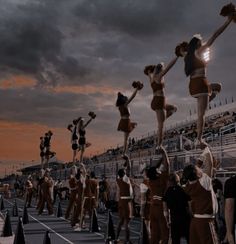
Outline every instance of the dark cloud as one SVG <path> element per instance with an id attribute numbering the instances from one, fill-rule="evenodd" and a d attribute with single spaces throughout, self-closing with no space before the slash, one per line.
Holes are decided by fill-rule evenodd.
<path id="1" fill-rule="evenodd" d="M 102 31 L 109 31 L 125 33 L 134 37 L 147 36 L 154 36 L 154 34 L 161 33 L 167 28 L 171 31 L 175 29 L 175 25 L 182 21 L 186 5 L 184 1 L 179 1 L 177 5 L 175 0 L 171 0 L 165 1 L 166 5 L 159 1 L 152 0 L 147 2 L 130 0 L 128 1 L 122 1 L 116 0 L 112 2 L 108 0 L 100 1 L 93 0 L 91 1 L 81 1 L 76 8 L 75 12 L 79 19 L 82 20 L 81 25 L 84 21 L 95 25 Z"/>
<path id="2" fill-rule="evenodd" d="M 22 73 L 38 79 L 38 89 L 20 89 L 0 90 L 0 118 L 14 121 L 33 122 L 58 126 L 64 126 L 71 119 L 78 115 L 86 115 L 89 110 L 94 110 L 98 115 L 94 124 L 94 130 L 109 136 L 116 132 L 119 116 L 118 110 L 114 106 L 116 97 L 105 94 L 103 90 L 95 94 L 55 93 L 44 88 L 52 86 L 80 86 L 87 85 L 101 87 L 114 87 L 115 93 L 120 89 L 129 95 L 132 91 L 131 84 L 133 80 L 140 80 L 144 82 L 144 87 L 131 106 L 132 119 L 138 122 L 138 127 L 131 136 L 142 135 L 149 131 L 156 130 L 156 119 L 155 114 L 150 108 L 152 93 L 147 77 L 142 73 L 145 65 L 158 63 L 162 61 L 167 64 L 174 56 L 174 51 L 176 44 L 183 40 L 189 40 L 194 33 L 201 33 L 206 41 L 225 20 L 219 13 L 222 6 L 229 2 L 224 0 L 218 1 L 212 0 L 206 1 L 202 0 L 198 1 L 155 0 L 145 1 L 139 0 L 115 1 L 105 0 L 101 1 L 93 0 L 89 1 L 83 0 L 40 0 L 36 1 L 26 0 L 17 1 L 13 0 L 6 1 L 0 0 L 0 8 L 1 12 L 0 21 L 0 57 L 1 79 L 8 75 L 12 75 Z M 235 82 L 235 65 L 236 55 L 235 51 L 236 35 L 235 24 L 232 25 L 219 37 L 212 47 L 211 59 L 208 68 L 208 77 L 211 82 L 221 81 L 223 85 L 221 99 L 232 96 L 232 88 Z M 169 121 L 176 121 L 187 117 L 190 109 L 195 110 L 195 100 L 188 95 L 188 80 L 183 72 L 184 64 L 181 58 L 165 77 L 168 102 L 178 106 L 178 111 Z M 116 135 L 122 142 L 122 132 Z"/>
<path id="3" fill-rule="evenodd" d="M 60 77 L 72 78 L 82 76 L 86 73 L 86 69 L 81 66 L 78 61 L 73 56 L 63 53 L 63 40 L 65 37 L 63 33 L 63 25 L 61 25 L 63 15 L 61 11 L 63 6 L 62 1 L 53 1 L 43 1 L 29 2 L 21 4 L 12 2 L 4 4 L 0 8 L 4 8 L 9 10 L 4 12 L 1 21 L 0 52 L 0 67 L 5 70 L 9 69 L 19 73 L 23 73 L 33 75 L 38 78 L 40 84 L 55 85 L 57 80 Z"/>

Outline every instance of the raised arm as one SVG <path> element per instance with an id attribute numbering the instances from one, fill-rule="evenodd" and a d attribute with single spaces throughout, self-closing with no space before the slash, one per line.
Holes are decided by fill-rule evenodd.
<path id="1" fill-rule="evenodd" d="M 85 178 L 87 173 L 86 169 L 83 163 L 80 163 L 80 168 L 82 176 Z"/>
<path id="2" fill-rule="evenodd" d="M 208 40 L 200 49 L 200 51 L 203 51 L 205 48 L 210 47 L 219 35 L 224 32 L 225 28 L 226 29 L 233 19 L 233 16 L 230 16 L 221 27 L 216 30 L 215 32 Z"/>
<path id="3" fill-rule="evenodd" d="M 92 118 L 91 118 L 84 124 L 83 129 L 87 127 L 87 125 L 94 119 Z"/>
<path id="4" fill-rule="evenodd" d="M 133 100 L 136 95 L 138 91 L 138 88 L 136 88 L 131 96 L 126 103 L 127 106 L 132 100 Z"/>
<path id="5" fill-rule="evenodd" d="M 204 149 L 203 153 L 201 154 L 196 163 L 196 165 L 200 168 L 202 168 L 203 172 L 207 174 L 208 176 L 212 178 L 213 176 L 213 156 L 211 151 L 210 150 L 208 146 L 207 145 Z"/>
<path id="6" fill-rule="evenodd" d="M 164 170 L 162 171 L 169 172 L 170 172 L 170 164 L 168 156 L 166 151 L 164 147 L 162 145 L 160 148 L 161 155 L 162 153 L 162 163 L 164 167 Z"/>
<path id="7" fill-rule="evenodd" d="M 161 73 L 160 76 L 164 76 L 174 65 L 178 59 L 178 57 L 175 57 L 166 67 Z"/>

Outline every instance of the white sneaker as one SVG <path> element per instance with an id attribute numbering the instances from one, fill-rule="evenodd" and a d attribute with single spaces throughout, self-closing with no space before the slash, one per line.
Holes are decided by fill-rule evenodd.
<path id="1" fill-rule="evenodd" d="M 74 227 L 74 231 L 80 232 L 82 230 L 80 226 L 75 228 Z"/>

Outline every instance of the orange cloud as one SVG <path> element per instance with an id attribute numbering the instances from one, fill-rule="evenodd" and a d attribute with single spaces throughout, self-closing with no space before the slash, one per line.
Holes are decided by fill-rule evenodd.
<path id="1" fill-rule="evenodd" d="M 12 76 L 8 79 L 2 80 L 0 82 L 0 89 L 20 88 L 28 87 L 32 87 L 36 85 L 36 80 L 31 78 L 27 76 L 19 75 L 14 75 L 16 76 Z"/>
<path id="2" fill-rule="evenodd" d="M 89 94 L 100 93 L 109 95 L 113 95 L 115 94 L 117 89 L 113 88 L 115 87 L 103 86 L 99 86 L 85 85 L 83 86 L 59 86 L 52 88 L 51 89 L 55 92 L 59 93 L 64 92 L 76 93 L 83 94 Z"/>

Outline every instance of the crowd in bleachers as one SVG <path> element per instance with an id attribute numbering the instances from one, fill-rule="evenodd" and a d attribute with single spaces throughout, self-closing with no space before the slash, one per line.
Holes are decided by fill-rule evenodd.
<path id="1" fill-rule="evenodd" d="M 167 129 L 164 134 L 164 144 L 166 147 L 168 152 L 172 152 L 179 151 L 184 148 L 191 148 L 195 139 L 197 135 L 197 126 L 195 121 L 193 122 L 187 122 L 184 124 L 174 127 L 176 128 Z M 213 141 L 215 139 L 220 136 L 220 131 L 222 127 L 227 128 L 225 127 L 236 122 L 236 111 L 225 111 L 220 113 L 219 113 L 206 117 L 205 127 L 205 131 L 203 136 L 207 142 Z M 131 156 L 134 152 L 145 150 L 151 150 L 155 148 L 156 142 L 156 135 L 157 134 L 153 133 L 149 135 L 140 139 L 134 138 L 129 138 L 128 147 L 129 152 Z M 96 163 L 109 161 L 113 159 L 116 159 L 121 156 L 122 152 L 122 147 L 116 146 L 118 147 L 109 149 L 104 153 L 92 157 L 92 162 Z M 227 130 L 225 130 L 223 134 L 231 133 L 235 133 L 235 126 Z M 181 148 L 180 141 L 180 136 L 182 136 L 184 147 Z"/>

